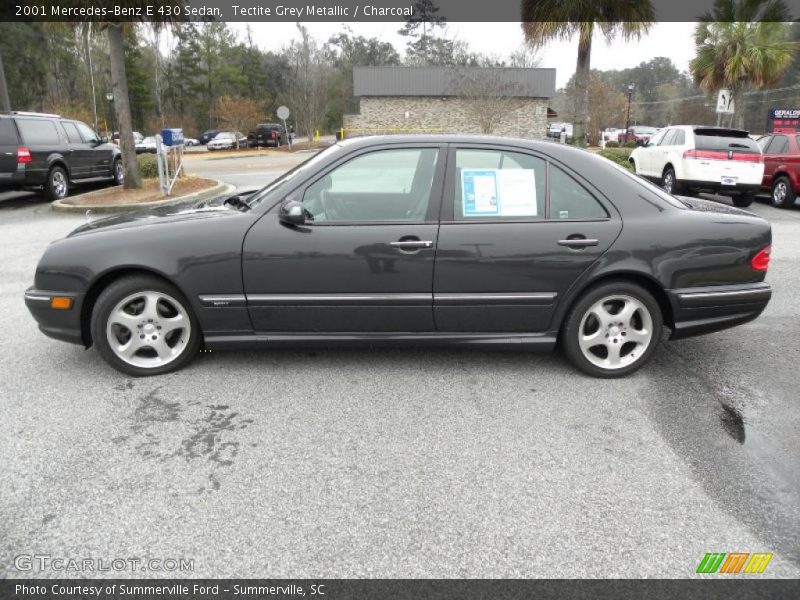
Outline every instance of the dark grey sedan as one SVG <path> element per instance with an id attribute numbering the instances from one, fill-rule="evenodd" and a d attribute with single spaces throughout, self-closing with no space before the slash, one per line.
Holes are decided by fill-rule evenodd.
<path id="1" fill-rule="evenodd" d="M 202 348 L 248 348 L 289 344 L 439 344 L 552 350 L 559 342 L 572 363 L 592 376 L 613 377 L 627 375 L 649 361 L 666 327 L 670 340 L 713 332 L 755 319 L 770 301 L 771 289 L 765 282 L 772 234 L 768 222 L 748 212 L 698 199 L 678 199 L 602 158 L 564 145 L 505 138 L 425 135 L 362 138 L 335 144 L 260 190 L 227 198 L 223 205 L 171 208 L 113 217 L 85 225 L 48 247 L 37 268 L 34 285 L 24 298 L 45 335 L 96 349 L 113 367 L 132 375 L 162 374 L 185 366 Z"/>

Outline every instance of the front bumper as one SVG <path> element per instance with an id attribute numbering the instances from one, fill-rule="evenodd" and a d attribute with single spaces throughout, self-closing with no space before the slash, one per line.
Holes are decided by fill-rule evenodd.
<path id="1" fill-rule="evenodd" d="M 756 283 L 721 286 L 713 286 L 667 290 L 673 310 L 674 327 L 671 339 L 678 339 L 715 332 L 748 322 L 759 316 L 769 302 L 772 293 L 769 285 L 763 282 Z"/>
<path id="2" fill-rule="evenodd" d="M 25 304 L 37 322 L 40 330 L 46 335 L 58 340 L 76 344 L 85 345 L 81 328 L 81 310 L 83 294 L 42 291 L 32 287 L 25 291 Z M 49 303 L 54 296 L 63 297 L 68 297 L 72 299 L 71 307 L 67 309 L 52 309 Z"/>

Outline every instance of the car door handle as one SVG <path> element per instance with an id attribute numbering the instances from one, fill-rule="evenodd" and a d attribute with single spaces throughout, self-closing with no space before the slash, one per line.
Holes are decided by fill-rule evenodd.
<path id="1" fill-rule="evenodd" d="M 390 242 L 391 246 L 402 250 L 405 249 L 430 248 L 434 245 L 432 241 L 410 240 L 403 241 L 398 241 Z"/>
<path id="2" fill-rule="evenodd" d="M 558 241 L 558 245 L 573 248 L 582 248 L 591 246 L 595 246 L 599 245 L 599 240 L 595 239 L 579 238 L 572 239 L 563 239 Z"/>

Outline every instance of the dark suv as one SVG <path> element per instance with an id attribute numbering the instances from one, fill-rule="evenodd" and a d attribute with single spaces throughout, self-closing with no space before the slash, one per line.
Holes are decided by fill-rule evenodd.
<path id="1" fill-rule="evenodd" d="M 50 199 L 55 200 L 67 197 L 71 183 L 110 179 L 117 185 L 122 184 L 123 176 L 120 150 L 116 145 L 104 142 L 89 126 L 79 121 L 64 119 L 56 115 L 36 113 L 13 112 L 0 114 L 0 191 L 32 189 L 43 189 Z"/>
<path id="2" fill-rule="evenodd" d="M 274 123 L 257 124 L 255 131 L 248 133 L 248 146 L 253 147 L 269 146 L 278 147 L 288 143 L 286 132 L 282 125 Z"/>

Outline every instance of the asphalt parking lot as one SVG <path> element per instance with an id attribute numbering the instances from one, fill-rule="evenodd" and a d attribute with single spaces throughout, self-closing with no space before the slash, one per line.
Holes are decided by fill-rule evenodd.
<path id="1" fill-rule="evenodd" d="M 800 207 L 785 212 L 759 202 L 751 210 L 772 221 L 774 241 L 769 277 L 774 298 L 759 320 L 722 333 L 661 345 L 652 363 L 627 380 L 604 381 L 578 374 L 560 355 L 427 349 L 261 351 L 203 354 L 184 371 L 156 378 L 130 379 L 112 370 L 92 351 L 54 341 L 39 333 L 22 300 L 44 247 L 84 221 L 82 216 L 55 214 L 38 195 L 0 196 L 0 315 L 0 415 L 0 577 L 90 576 L 104 573 L 21 571 L 14 559 L 20 555 L 84 558 L 192 559 L 194 577 L 240 577 L 255 574 L 277 577 L 691 577 L 706 552 L 775 552 L 764 577 L 800 577 L 800 408 L 796 359 L 800 351 Z M 265 156 L 193 161 L 189 170 L 252 189 L 290 167 L 292 157 Z M 175 572 L 121 572 L 117 576 L 175 576 Z"/>

